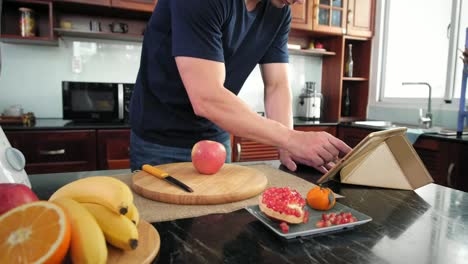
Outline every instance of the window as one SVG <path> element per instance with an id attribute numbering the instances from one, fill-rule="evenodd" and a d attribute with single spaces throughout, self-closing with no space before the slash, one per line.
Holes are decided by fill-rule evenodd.
<path id="1" fill-rule="evenodd" d="M 468 3 L 458 0 L 449 1 L 445 0 L 416 0 L 410 1 L 396 0 L 378 1 L 378 21 L 376 25 L 377 32 L 375 40 L 380 43 L 374 45 L 373 63 L 378 65 L 373 75 L 376 89 L 373 93 L 374 103 L 400 103 L 404 104 L 427 101 L 428 89 L 423 85 L 402 86 L 402 82 L 426 82 L 431 85 L 433 102 L 440 105 L 444 103 L 444 99 L 451 99 L 452 95 L 459 98 L 460 94 L 462 63 L 460 56 L 461 52 L 457 51 L 458 56 L 450 56 L 449 51 L 452 43 L 457 43 L 459 50 L 464 49 L 465 36 L 468 25 Z M 448 77 L 452 82 L 452 87 L 448 87 L 447 83 Z M 455 34 L 451 37 L 450 32 L 454 28 Z M 453 7 L 457 8 L 457 12 L 452 12 Z M 453 25 L 454 21 L 459 21 L 458 25 Z"/>

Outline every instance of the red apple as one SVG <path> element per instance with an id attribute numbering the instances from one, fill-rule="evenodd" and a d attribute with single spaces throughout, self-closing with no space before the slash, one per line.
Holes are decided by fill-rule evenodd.
<path id="1" fill-rule="evenodd" d="M 202 174 L 213 174 L 219 171 L 225 162 L 226 156 L 226 150 L 223 144 L 214 141 L 208 140 L 201 140 L 194 145 L 191 152 L 192 162 L 197 171 Z"/>
<path id="2" fill-rule="evenodd" d="M 322 43 L 318 42 L 315 43 L 315 48 L 319 49 L 323 49 L 324 47 L 324 45 Z"/>
<path id="3" fill-rule="evenodd" d="M 38 201 L 38 198 L 34 192 L 27 186 L 23 184 L 5 183 L 0 183 L 0 215 L 10 210 L 23 204 L 30 203 L 28 202 Z"/>

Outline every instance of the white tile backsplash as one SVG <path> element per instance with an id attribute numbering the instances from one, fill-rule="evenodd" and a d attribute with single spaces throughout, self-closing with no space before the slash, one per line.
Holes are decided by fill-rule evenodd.
<path id="1" fill-rule="evenodd" d="M 55 47 L 28 45 L 20 45 L 0 43 L 0 47 L 2 55 L 2 71 L 0 77 L 0 112 L 11 105 L 21 104 L 25 112 L 34 112 L 37 118 L 62 118 L 62 111 L 61 82 L 64 80 L 73 81 L 106 82 L 123 82 L 134 83 L 139 66 L 141 51 L 141 43 L 120 41 L 65 38 L 60 40 L 59 46 Z M 316 82 L 316 86 L 320 91 L 321 85 L 322 59 L 318 57 L 291 55 L 289 72 L 293 98 L 293 108 L 294 114 L 299 95 L 304 87 L 306 81 Z M 263 84 L 258 66 L 249 77 L 239 95 L 254 111 L 264 112 L 263 95 Z"/>

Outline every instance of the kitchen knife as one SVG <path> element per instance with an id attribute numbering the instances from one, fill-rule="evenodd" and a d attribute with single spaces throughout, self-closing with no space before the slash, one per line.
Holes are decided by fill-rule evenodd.
<path id="1" fill-rule="evenodd" d="M 194 192 L 191 188 L 175 178 L 171 176 L 166 172 L 160 169 L 154 167 L 146 164 L 142 166 L 142 170 L 150 174 L 166 181 L 183 189 L 184 191 L 189 192 Z"/>

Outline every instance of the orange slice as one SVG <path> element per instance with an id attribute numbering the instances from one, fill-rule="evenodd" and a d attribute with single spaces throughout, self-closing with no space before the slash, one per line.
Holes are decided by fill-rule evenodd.
<path id="1" fill-rule="evenodd" d="M 0 216 L 0 263 L 61 263 L 67 253 L 70 242 L 71 229 L 69 220 L 64 211 L 58 206 L 50 202 L 44 201 L 39 201 L 22 205 L 7 212 Z"/>

